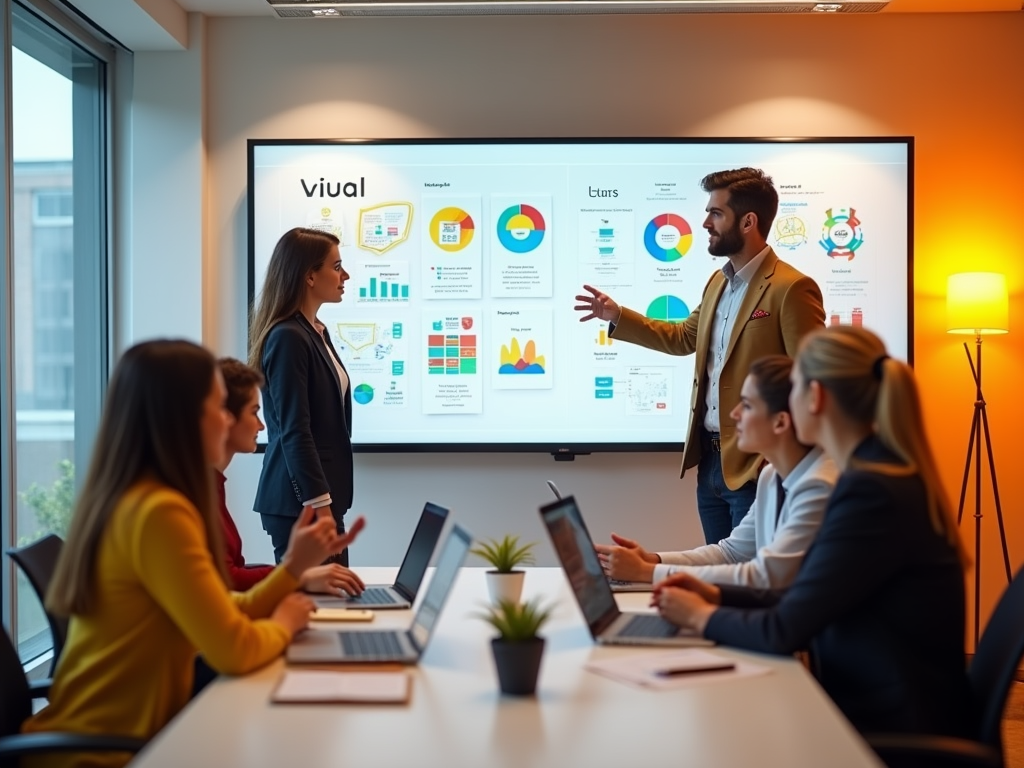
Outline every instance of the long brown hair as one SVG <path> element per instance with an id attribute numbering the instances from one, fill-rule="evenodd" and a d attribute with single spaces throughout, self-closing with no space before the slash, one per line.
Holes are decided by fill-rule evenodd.
<path id="1" fill-rule="evenodd" d="M 845 416 L 860 424 L 871 426 L 880 440 L 901 459 L 904 465 L 855 462 L 851 465 L 890 475 L 918 474 L 923 481 L 932 528 L 956 550 L 965 566 L 969 560 L 926 433 L 918 389 L 912 369 L 904 362 L 888 357 L 884 344 L 875 334 L 861 327 L 833 326 L 809 334 L 802 340 L 796 362 L 805 382 L 816 380 L 829 393 Z"/>
<path id="2" fill-rule="evenodd" d="M 216 371 L 215 359 L 205 348 L 182 340 L 157 340 L 136 344 L 122 355 L 110 380 L 90 464 L 46 601 L 48 609 L 59 615 L 87 614 L 96 603 L 95 571 L 101 542 L 112 514 L 131 487 L 146 476 L 182 494 L 200 512 L 213 560 L 227 584 L 219 511 L 214 502 L 211 472 L 206 460 L 201 429 L 204 402 L 210 394 Z"/>
<path id="3" fill-rule="evenodd" d="M 340 240 L 333 234 L 319 230 L 297 227 L 286 232 L 276 244 L 269 263 L 265 280 L 257 305 L 253 308 L 250 329 L 248 364 L 257 371 L 263 373 L 262 358 L 267 335 L 276 324 L 294 315 L 301 307 L 305 291 L 304 282 L 308 274 L 321 268 L 331 248 L 340 244 Z"/>

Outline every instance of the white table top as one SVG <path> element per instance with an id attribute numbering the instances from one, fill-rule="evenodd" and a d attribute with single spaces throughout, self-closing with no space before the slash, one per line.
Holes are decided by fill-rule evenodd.
<path id="1" fill-rule="evenodd" d="M 413 673 L 412 699 L 408 705 L 272 705 L 268 700 L 285 667 L 281 659 L 244 678 L 219 678 L 156 738 L 131 765 L 141 768 L 191 766 L 406 768 L 532 768 L 697 766 L 701 768 L 755 766 L 880 768 L 881 764 L 798 661 L 715 648 L 713 652 L 770 666 L 770 674 L 672 690 L 649 691 L 584 671 L 585 662 L 619 654 L 664 653 L 666 649 L 615 648 L 594 646 L 560 568 L 528 569 L 523 598 L 541 595 L 558 606 L 542 632 L 547 641 L 536 697 L 506 697 L 499 693 L 490 650 L 491 627 L 469 616 L 487 601 L 482 567 L 462 569 L 428 649 Z M 378 611 L 373 623 L 343 625 L 371 629 L 409 626 L 411 611 Z M 359 571 L 367 583 L 389 583 L 395 568 L 366 568 Z M 622 608 L 646 608 L 648 594 L 619 594 Z"/>

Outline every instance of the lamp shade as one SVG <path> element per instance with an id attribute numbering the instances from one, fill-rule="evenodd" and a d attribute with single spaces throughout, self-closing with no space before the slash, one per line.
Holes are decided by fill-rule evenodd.
<path id="1" fill-rule="evenodd" d="M 970 272 L 950 275 L 947 284 L 947 332 L 967 334 L 1000 334 L 1008 332 L 1009 303 L 1006 278 L 1003 274 L 986 272 Z"/>

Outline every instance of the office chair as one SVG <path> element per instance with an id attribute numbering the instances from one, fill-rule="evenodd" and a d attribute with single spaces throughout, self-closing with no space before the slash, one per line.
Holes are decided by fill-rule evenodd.
<path id="1" fill-rule="evenodd" d="M 54 534 L 50 534 L 21 548 L 12 548 L 6 551 L 24 573 L 43 606 L 53 640 L 53 657 L 50 670 L 52 676 L 66 640 L 68 628 L 68 618 L 51 614 L 45 607 L 45 596 L 53 577 L 58 559 L 63 546 L 63 540 Z"/>
<path id="2" fill-rule="evenodd" d="M 868 742 L 890 768 L 976 766 L 1004 767 L 1004 761 L 1001 722 L 1010 688 L 1015 679 L 1018 666 L 1024 653 L 1024 568 L 1021 568 L 1002 595 L 977 646 L 975 655 L 968 669 L 968 674 L 977 721 L 974 740 L 931 736 L 890 734 L 867 737 Z"/>
<path id="3" fill-rule="evenodd" d="M 5 629 L 0 640 L 0 768 L 16 767 L 21 757 L 26 755 L 59 752 L 122 752 L 137 753 L 146 742 L 140 738 L 81 734 L 61 732 L 22 734 L 18 732 L 32 711 L 32 694 L 14 644 Z"/>

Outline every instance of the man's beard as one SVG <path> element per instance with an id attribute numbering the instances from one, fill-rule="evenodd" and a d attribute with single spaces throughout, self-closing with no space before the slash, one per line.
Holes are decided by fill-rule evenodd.
<path id="1" fill-rule="evenodd" d="M 743 249 L 744 241 L 739 227 L 739 223 L 737 220 L 731 229 L 719 235 L 716 242 L 709 242 L 708 249 L 709 254 L 716 257 L 729 256 L 738 253 Z"/>

